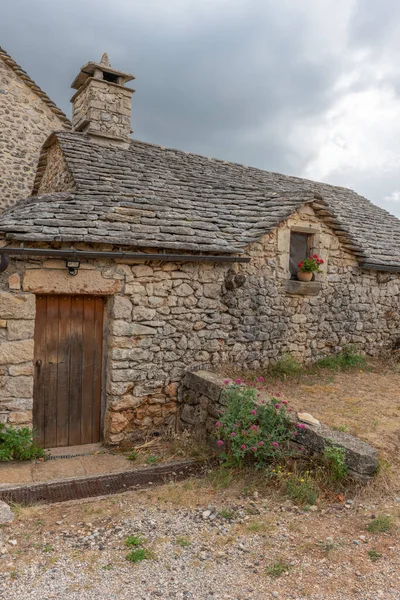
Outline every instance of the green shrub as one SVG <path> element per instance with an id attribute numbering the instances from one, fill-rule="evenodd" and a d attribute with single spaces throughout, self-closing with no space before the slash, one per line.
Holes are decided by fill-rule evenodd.
<path id="1" fill-rule="evenodd" d="M 348 473 L 348 467 L 345 461 L 345 456 L 346 452 L 344 448 L 332 445 L 324 447 L 323 455 L 323 459 L 325 463 L 329 470 L 331 477 L 335 480 L 341 480 L 347 477 Z"/>
<path id="2" fill-rule="evenodd" d="M 9 426 L 8 427 L 3 424 L 0 424 L 0 461 L 5 461 L 20 460 L 18 461 L 30 460 L 44 457 L 44 451 L 34 443 L 32 431 L 28 428 L 23 428 L 19 429 Z"/>
<path id="3" fill-rule="evenodd" d="M 131 562 L 133 563 L 137 563 L 144 560 L 152 558 L 152 555 L 151 551 L 145 548 L 137 548 L 126 555 L 126 559 Z"/>
<path id="4" fill-rule="evenodd" d="M 392 518 L 388 515 L 379 515 L 374 519 L 370 522 L 367 528 L 369 532 L 374 533 L 383 533 L 387 532 L 391 529 L 392 525 Z"/>
<path id="5" fill-rule="evenodd" d="M 138 547 L 142 545 L 143 543 L 142 537 L 134 535 L 129 535 L 125 540 L 125 545 L 128 547 Z"/>
<path id="6" fill-rule="evenodd" d="M 268 375 L 282 379 L 299 374 L 302 368 L 301 364 L 294 358 L 290 355 L 286 354 L 276 361 L 269 364 L 267 369 Z"/>
<path id="7" fill-rule="evenodd" d="M 313 479 L 309 473 L 304 473 L 303 475 L 291 474 L 288 476 L 285 482 L 286 492 L 287 496 L 296 503 L 303 505 L 314 505 L 316 502 L 318 497 L 318 493 Z"/>
<path id="8" fill-rule="evenodd" d="M 285 562 L 281 560 L 278 560 L 266 569 L 267 574 L 271 577 L 276 578 L 289 571 L 289 565 Z"/>
<path id="9" fill-rule="evenodd" d="M 135 461 L 136 461 L 138 457 L 138 454 L 135 450 L 133 451 L 128 455 L 130 456 L 127 456 L 128 460 Z"/>
<path id="10" fill-rule="evenodd" d="M 331 370 L 338 371 L 354 368 L 364 368 L 367 366 L 366 357 L 356 353 L 354 349 L 349 346 L 345 346 L 342 351 L 334 355 L 326 357 L 316 362 L 315 366 L 319 368 L 326 368 Z"/>
<path id="11" fill-rule="evenodd" d="M 222 451 L 221 456 L 227 465 L 242 466 L 246 460 L 259 467 L 293 453 L 289 445 L 293 430 L 286 406 L 287 402 L 273 398 L 259 405 L 256 404 L 257 396 L 257 388 L 251 385 L 244 384 L 240 379 L 226 387 L 223 391 L 222 401 L 225 408 L 216 424 L 217 445 Z"/>
<path id="12" fill-rule="evenodd" d="M 368 552 L 369 558 L 372 560 L 370 561 L 376 562 L 382 556 L 379 552 L 378 553 L 374 547 L 373 549 L 369 550 Z"/>
<path id="13" fill-rule="evenodd" d="M 150 455 L 146 457 L 146 462 L 148 465 L 152 465 L 157 463 L 158 461 L 158 457 L 153 455 Z"/>

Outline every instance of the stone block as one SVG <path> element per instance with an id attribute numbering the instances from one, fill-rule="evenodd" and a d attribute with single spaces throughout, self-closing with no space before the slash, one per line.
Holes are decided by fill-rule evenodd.
<path id="1" fill-rule="evenodd" d="M 9 276 L 8 281 L 9 289 L 11 290 L 15 290 L 19 291 L 21 288 L 21 284 L 20 275 L 17 273 L 13 273 L 13 274 Z"/>
<path id="2" fill-rule="evenodd" d="M 27 411 L 15 412 L 11 413 L 8 419 L 8 423 L 15 425 L 29 424 L 32 423 L 32 411 L 30 410 L 31 411 Z"/>
<path id="3" fill-rule="evenodd" d="M 181 420 L 185 423 L 198 426 L 200 425 L 204 425 L 207 419 L 207 410 L 203 409 L 200 404 L 194 405 L 185 404 L 182 409 L 180 416 Z"/>
<path id="4" fill-rule="evenodd" d="M 12 376 L 29 375 L 33 375 L 33 365 L 32 363 L 29 363 L 25 364 L 13 365 L 9 367 L 9 374 Z"/>
<path id="5" fill-rule="evenodd" d="M 33 376 L 21 376 L 17 377 L 9 377 L 4 379 L 3 384 L 0 388 L 0 398 L 31 398 L 33 394 Z"/>
<path id="6" fill-rule="evenodd" d="M 366 443 L 352 435 L 332 429 L 326 425 L 320 424 L 319 426 L 315 425 L 307 425 L 305 429 L 299 430 L 296 438 L 296 442 L 307 448 L 319 453 L 323 452 L 324 448 L 329 445 L 337 446 L 345 449 L 346 463 L 351 470 L 362 475 L 371 476 L 377 471 L 378 465 L 378 458 L 377 451 Z"/>
<path id="7" fill-rule="evenodd" d="M 30 340 L 14 341 L 4 342 L 0 344 L 0 365 L 6 364 L 23 363 L 33 360 L 34 352 L 34 342 L 31 338 Z"/>
<path id="8" fill-rule="evenodd" d="M 33 338 L 34 334 L 34 330 L 35 324 L 34 320 L 9 320 L 7 326 L 7 338 L 11 341 L 16 340 L 20 340 Z"/>
<path id="9" fill-rule="evenodd" d="M 34 294 L 17 294 L 6 292 L 0 292 L 0 317 L 3 319 L 33 319 L 35 316 L 35 309 L 36 303 Z"/>
<path id="10" fill-rule="evenodd" d="M 302 282 L 295 280 L 287 280 L 285 283 L 285 292 L 290 295 L 311 296 L 317 296 L 321 291 L 323 286 L 321 282 L 312 281 L 310 282 Z"/>
<path id="11" fill-rule="evenodd" d="M 221 393 L 224 388 L 223 378 L 213 373 L 205 371 L 198 371 L 196 372 L 190 372 L 186 373 L 183 382 L 183 386 L 205 396 L 215 402 L 219 401 Z"/>
<path id="12" fill-rule="evenodd" d="M 125 321 L 121 320 L 117 320 L 112 323 L 111 330 L 112 334 L 118 336 L 131 336 L 154 335 L 157 333 L 157 329 L 136 323 L 132 323 Z"/>
<path id="13" fill-rule="evenodd" d="M 23 290 L 34 293 L 57 294 L 72 294 L 111 295 L 119 292 L 121 288 L 121 281 L 111 279 L 103 278 L 101 273 L 96 270 L 78 270 L 77 275 L 72 277 L 66 268 L 64 271 L 47 269 L 26 269 L 23 279 Z"/>
<path id="14" fill-rule="evenodd" d="M 132 313 L 132 305 L 131 301 L 127 298 L 123 296 L 115 296 L 113 301 L 112 310 L 112 314 L 115 319 L 125 319 L 130 320 Z"/>

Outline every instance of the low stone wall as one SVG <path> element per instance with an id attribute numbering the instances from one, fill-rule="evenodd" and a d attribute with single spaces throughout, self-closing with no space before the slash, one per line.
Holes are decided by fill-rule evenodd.
<path id="1" fill-rule="evenodd" d="M 179 393 L 180 405 L 178 415 L 178 425 L 180 429 L 191 430 L 196 437 L 209 437 L 215 429 L 215 423 L 218 418 L 218 411 L 224 408 L 223 390 L 225 386 L 223 382 L 224 378 L 206 371 L 187 372 L 184 378 Z M 364 479 L 371 476 L 377 471 L 378 465 L 377 451 L 366 443 L 356 437 L 346 433 L 334 430 L 324 424 L 316 425 L 305 424 L 305 429 L 298 430 L 295 442 L 314 452 L 321 453 L 326 446 L 333 445 L 346 449 L 345 459 L 351 475 Z"/>

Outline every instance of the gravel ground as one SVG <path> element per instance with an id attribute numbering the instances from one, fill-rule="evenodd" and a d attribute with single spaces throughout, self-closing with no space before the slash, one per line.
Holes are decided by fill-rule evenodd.
<path id="1" fill-rule="evenodd" d="M 262 600 L 270 598 L 301 600 L 400 600 L 400 545 L 397 522 L 400 504 L 395 502 L 381 506 L 352 503 L 322 506 L 312 511 L 305 511 L 286 501 L 259 497 L 257 492 L 246 498 L 241 494 L 217 492 L 201 483 L 187 482 L 140 492 L 131 492 L 107 498 L 16 510 L 15 522 L 0 529 L 0 598 L 15 600 L 37 599 L 80 600 L 153 600 L 157 598 L 180 600 Z M 128 535 L 140 536 L 142 544 L 153 554 L 147 559 L 135 564 L 128 562 L 125 541 Z M 395 523 L 390 533 L 370 534 L 366 525 L 380 512 L 392 514 Z M 269 570 L 279 560 L 285 571 L 278 577 L 272 577 Z M 377 552 L 374 562 L 367 552 L 372 550 Z"/>

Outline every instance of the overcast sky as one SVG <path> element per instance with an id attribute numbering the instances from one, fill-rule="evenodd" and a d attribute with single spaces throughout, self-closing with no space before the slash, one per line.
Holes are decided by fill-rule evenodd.
<path id="1" fill-rule="evenodd" d="M 83 63 L 98 59 L 107 51 L 113 67 L 135 74 L 133 108 L 134 138 L 289 174 L 320 180 L 352 188 L 400 217 L 400 2 L 395 0 L 36 0 L 1 0 L 0 43 L 65 112 L 70 115 L 70 84 Z"/>

